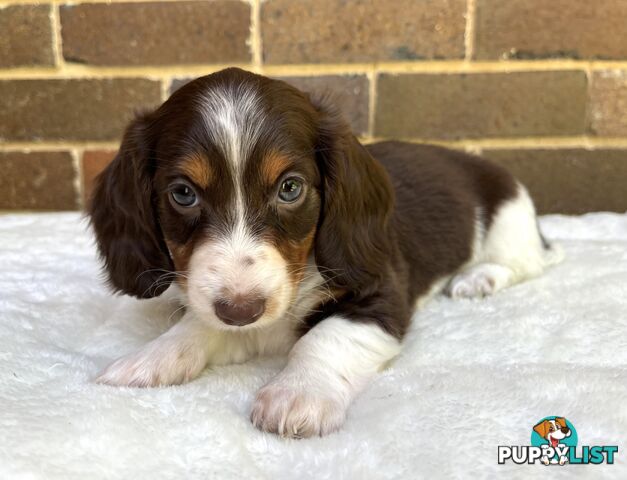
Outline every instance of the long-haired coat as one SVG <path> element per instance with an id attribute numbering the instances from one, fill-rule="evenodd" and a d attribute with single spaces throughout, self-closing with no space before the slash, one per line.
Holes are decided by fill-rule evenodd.
<path id="1" fill-rule="evenodd" d="M 131 122 L 116 158 L 100 176 L 89 212 L 111 284 L 117 290 L 143 299 L 159 295 L 174 281 L 179 286 L 186 311 L 180 322 L 138 352 L 117 360 L 98 377 L 99 383 L 145 387 L 178 384 L 195 379 L 206 366 L 244 361 L 260 354 L 288 354 L 287 366 L 258 392 L 252 406 L 251 421 L 262 430 L 297 437 L 326 434 L 341 427 L 353 397 L 398 353 L 416 304 L 445 289 L 454 297 L 481 297 L 541 273 L 546 266 L 559 260 L 560 251 L 547 245 L 538 231 L 533 204 L 523 186 L 501 168 L 482 159 L 442 148 L 393 142 L 362 146 L 335 110 L 283 82 L 231 68 L 195 80 L 174 93 L 160 108 Z"/>

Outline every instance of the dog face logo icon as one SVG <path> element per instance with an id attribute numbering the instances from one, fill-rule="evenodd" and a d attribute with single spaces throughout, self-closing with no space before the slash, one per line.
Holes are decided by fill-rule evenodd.
<path id="1" fill-rule="evenodd" d="M 566 423 L 566 418 L 557 417 L 553 420 L 544 420 L 533 427 L 534 431 L 547 440 L 550 446 L 554 448 L 560 443 L 560 440 L 570 436 L 572 432 Z"/>
<path id="2" fill-rule="evenodd" d="M 539 460 L 546 465 L 553 464 L 563 465 L 569 461 L 568 452 L 569 446 L 577 446 L 577 434 L 572 424 L 565 417 L 546 417 L 535 425 L 532 432 L 531 443 L 535 446 L 544 447 L 543 451 L 544 453 Z"/>

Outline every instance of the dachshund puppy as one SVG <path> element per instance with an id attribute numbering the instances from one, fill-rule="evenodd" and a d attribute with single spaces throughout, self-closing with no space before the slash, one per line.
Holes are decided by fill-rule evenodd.
<path id="1" fill-rule="evenodd" d="M 256 394 L 251 413 L 252 424 L 265 431 L 293 437 L 324 435 L 341 427 L 352 399 L 399 352 L 416 304 L 445 289 L 454 297 L 481 297 L 540 274 L 546 266 L 559 260 L 559 250 L 551 248 L 539 234 L 533 205 L 524 187 L 503 169 L 479 158 L 442 148 L 391 142 L 362 146 L 333 107 L 314 99 L 283 82 L 232 68 L 197 79 L 178 90 L 156 111 L 140 116 L 127 128 L 117 157 L 100 176 L 90 208 L 91 220 L 110 283 L 115 290 L 143 299 L 160 295 L 172 281 L 179 286 L 186 311 L 180 322 L 138 352 L 115 361 L 96 380 L 104 384 L 144 387 L 180 384 L 196 378 L 206 366 L 243 362 L 256 355 L 287 354 L 287 366 Z"/>

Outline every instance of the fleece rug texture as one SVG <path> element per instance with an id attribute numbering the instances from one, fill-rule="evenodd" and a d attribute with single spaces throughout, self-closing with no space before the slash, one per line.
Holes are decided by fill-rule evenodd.
<path id="1" fill-rule="evenodd" d="M 627 215 L 597 213 L 579 217 L 550 216 L 540 219 L 546 237 L 560 241 L 568 254 L 565 261 L 540 278 L 521 284 L 482 301 L 455 301 L 438 296 L 416 315 L 402 355 L 363 392 L 353 405 L 344 428 L 334 435 L 307 440 L 286 440 L 254 430 L 247 419 L 255 391 L 279 371 L 283 358 L 264 358 L 240 365 L 207 369 L 200 378 L 184 386 L 152 389 L 115 388 L 93 384 L 92 378 L 113 359 L 137 349 L 166 329 L 173 321 L 174 304 L 171 296 L 145 301 L 111 295 L 103 284 L 91 234 L 79 214 L 4 215 L 0 217 L 0 478 L 103 479 L 123 478 L 178 479 L 303 479 L 535 478 L 627 478 Z M 532 428 L 543 416 L 565 416 L 576 428 L 580 445 L 618 445 L 614 465 L 572 465 L 560 466 L 497 464 L 498 445 L 529 445 Z"/>

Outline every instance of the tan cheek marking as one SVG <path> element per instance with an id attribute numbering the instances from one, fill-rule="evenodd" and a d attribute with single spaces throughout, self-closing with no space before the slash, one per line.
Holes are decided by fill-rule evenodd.
<path id="1" fill-rule="evenodd" d="M 339 299 L 345 295 L 348 291 L 347 289 L 343 288 L 331 288 L 330 290 L 330 294 L 332 298 L 336 300 Z"/>
<path id="2" fill-rule="evenodd" d="M 304 268 L 307 263 L 307 259 L 312 249 L 315 233 L 315 229 L 314 227 L 301 242 L 294 242 L 288 241 L 279 245 L 278 248 L 288 265 L 287 267 L 291 283 L 296 286 L 302 279 L 305 273 Z"/>
<path id="3" fill-rule="evenodd" d="M 178 245 L 166 240 L 166 243 L 171 253 L 176 272 L 182 273 L 186 276 L 176 275 L 175 279 L 177 283 L 183 287 L 187 287 L 187 275 L 189 264 L 193 251 L 192 245 Z"/>
<path id="4" fill-rule="evenodd" d="M 291 165 L 291 162 L 287 156 L 274 152 L 272 152 L 263 157 L 261 165 L 261 172 L 264 182 L 269 185 L 273 185 L 281 174 Z"/>
<path id="5" fill-rule="evenodd" d="M 194 183 L 202 188 L 207 188 L 212 182 L 214 178 L 214 175 L 207 158 L 201 154 L 197 153 L 189 156 L 182 160 L 180 170 L 191 179 Z"/>

